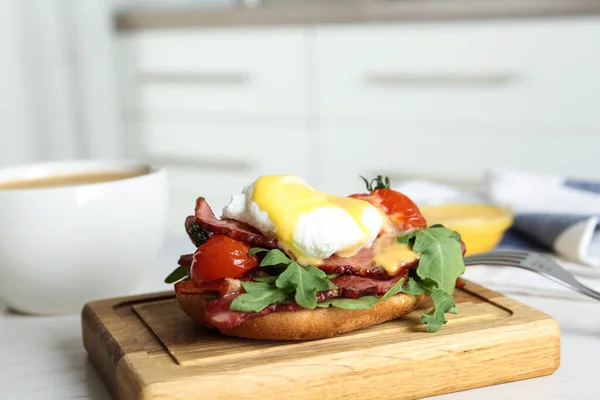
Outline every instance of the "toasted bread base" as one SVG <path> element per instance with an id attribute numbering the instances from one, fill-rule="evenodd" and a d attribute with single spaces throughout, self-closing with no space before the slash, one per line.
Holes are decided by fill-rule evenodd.
<path id="1" fill-rule="evenodd" d="M 235 328 L 219 329 L 225 335 L 254 339 L 269 340 L 304 340 L 324 338 L 385 322 L 402 316 L 414 310 L 423 301 L 424 295 L 413 295 L 401 293 L 383 302 L 376 303 L 371 309 L 355 310 L 349 310 L 332 307 L 307 310 L 280 312 L 276 312 L 247 320 Z M 204 297 L 200 295 L 180 293 L 178 297 L 178 301 L 183 311 L 191 318 L 202 325 L 212 327 L 205 319 L 204 309 L 206 305 Z"/>

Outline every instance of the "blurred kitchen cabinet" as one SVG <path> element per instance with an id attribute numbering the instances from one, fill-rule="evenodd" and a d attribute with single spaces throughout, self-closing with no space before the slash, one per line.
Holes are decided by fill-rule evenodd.
<path id="1" fill-rule="evenodd" d="M 181 234 L 184 218 L 193 213 L 195 198 L 205 196 L 218 216 L 233 192 L 239 192 L 258 175 L 270 173 L 290 173 L 307 177 L 309 162 L 308 150 L 306 45 L 301 29 L 186 29 L 172 30 L 140 31 L 120 36 L 119 58 L 121 66 L 122 112 L 131 153 L 154 160 L 166 166 L 171 184 L 171 206 L 170 233 Z"/>
<path id="2" fill-rule="evenodd" d="M 320 27 L 317 32 L 318 85 L 319 113 L 327 117 L 344 119 L 359 118 L 383 119 L 402 123 L 406 121 L 466 122 L 491 122 L 570 121 L 579 123 L 600 121 L 600 79 L 596 79 L 600 66 L 600 19 L 577 19 L 569 20 L 486 21 L 331 27 Z"/>
<path id="3" fill-rule="evenodd" d="M 308 155 L 308 147 L 306 130 L 303 126 L 271 128 L 267 127 L 210 125 L 198 123 L 141 121 L 129 123 L 126 128 L 140 136 L 140 151 L 146 157 L 167 166 L 171 190 L 171 215 L 169 228 L 172 232 L 181 233 L 185 217 L 193 214 L 196 197 L 203 196 L 208 200 L 216 215 L 220 216 L 221 210 L 229 201 L 232 194 L 241 192 L 243 188 L 261 174 L 294 174 L 307 177 Z"/>
<path id="4" fill-rule="evenodd" d="M 316 34 L 317 89 L 322 186 L 340 194 L 363 188 L 358 174 L 371 176 L 384 173 L 395 179 L 425 178 L 468 186 L 477 185 L 485 168 L 506 166 L 587 178 L 600 178 L 600 162 L 595 154 L 600 142 L 600 52 L 596 51 L 600 42 L 600 20 L 595 19 L 539 20 L 422 23 L 319 27 Z"/>
<path id="5" fill-rule="evenodd" d="M 509 166 L 522 169 L 589 178 L 599 178 L 597 152 L 599 136 L 597 127 L 550 124 L 502 124 L 486 123 L 455 125 L 431 122 L 392 125 L 386 122 L 369 122 L 355 123 L 324 121 L 321 127 L 321 144 L 327 156 L 323 156 L 321 185 L 336 194 L 354 193 L 365 188 L 359 176 L 374 177 L 378 174 L 388 175 L 393 182 L 411 178 L 427 179 L 473 189 L 479 185 L 481 176 L 486 169 Z M 565 132 L 569 132 L 569 139 L 565 141 Z M 339 147 L 343 142 L 343 152 Z"/>
<path id="6" fill-rule="evenodd" d="M 123 98 L 124 106 L 130 109 L 142 109 L 156 111 L 177 109 L 205 113 L 220 113 L 235 118 L 242 118 L 247 115 L 303 117 L 306 113 L 306 52 L 302 29 L 240 29 L 236 30 L 216 29 L 166 30 L 142 31 L 121 36 L 122 50 L 120 56 L 130 64 L 127 80 L 131 83 Z"/>
<path id="7" fill-rule="evenodd" d="M 155 159 L 167 166 L 172 181 L 172 233 L 181 233 L 182 220 L 193 211 L 194 198 L 204 194 L 218 213 L 232 194 L 259 175 L 267 173 L 291 173 L 300 175 L 317 188 L 344 195 L 364 189 L 359 175 L 387 174 L 393 179 L 425 178 L 467 186 L 477 185 L 485 168 L 505 166 L 598 179 L 600 167 L 594 152 L 600 144 L 600 51 L 600 18 L 566 18 L 525 20 L 465 21 L 426 23 L 366 24 L 297 27 L 144 29 L 119 34 L 122 111 L 129 153 Z"/>

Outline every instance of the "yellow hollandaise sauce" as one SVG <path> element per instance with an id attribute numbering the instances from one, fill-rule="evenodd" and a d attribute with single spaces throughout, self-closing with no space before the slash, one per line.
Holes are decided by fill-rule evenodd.
<path id="1" fill-rule="evenodd" d="M 374 206 L 364 201 L 351 198 L 337 196 L 318 191 L 309 186 L 299 178 L 293 175 L 266 175 L 260 177 L 255 181 L 252 195 L 252 199 L 262 211 L 267 213 L 270 219 L 276 227 L 276 236 L 278 241 L 296 256 L 298 262 L 305 265 L 318 265 L 322 263 L 321 259 L 305 256 L 301 250 L 294 245 L 294 236 L 297 230 L 300 219 L 305 215 L 319 209 L 342 209 L 351 217 L 363 233 L 363 238 L 345 248 L 339 250 L 336 254 L 340 256 L 351 256 L 361 249 L 371 235 L 369 229 L 362 219 L 366 211 Z"/>
<path id="2" fill-rule="evenodd" d="M 483 252 L 489 251 L 495 248 L 501 240 L 506 230 L 512 225 L 513 219 L 511 211 L 505 208 L 495 206 L 486 204 L 449 204 L 436 206 L 422 207 L 421 211 L 430 225 L 435 224 L 442 224 L 448 228 L 457 231 L 460 235 L 466 247 L 467 255 L 472 255 Z"/>
<path id="3" fill-rule="evenodd" d="M 373 260 L 374 264 L 382 268 L 391 276 L 397 275 L 404 265 L 405 265 L 419 259 L 419 254 L 411 250 L 407 244 L 398 244 L 396 235 L 389 235 L 384 237 L 380 237 L 374 244 L 374 255 Z"/>

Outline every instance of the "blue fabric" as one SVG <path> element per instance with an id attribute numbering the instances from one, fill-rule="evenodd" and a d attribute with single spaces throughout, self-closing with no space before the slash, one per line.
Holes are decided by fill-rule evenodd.
<path id="1" fill-rule="evenodd" d="M 596 182 L 586 181 L 580 180 L 568 179 L 564 182 L 564 186 L 567 187 L 584 191 L 600 194 L 600 182 Z"/>
<path id="2" fill-rule="evenodd" d="M 551 250 L 556 240 L 566 229 L 575 224 L 588 219 L 587 216 L 570 215 L 540 214 L 529 213 L 515 216 L 514 220 L 513 227 L 524 235 L 533 239 L 545 247 L 546 249 Z"/>
<path id="3" fill-rule="evenodd" d="M 524 235 L 514 228 L 509 228 L 505 233 L 501 241 L 497 247 L 497 249 L 504 250 L 520 250 L 539 251 L 543 252 L 548 250 L 547 247 L 542 245 L 533 239 Z"/>
<path id="4" fill-rule="evenodd" d="M 525 249 L 533 251 L 552 251 L 556 240 L 570 227 L 591 217 L 591 215 L 559 214 L 525 213 L 521 213 L 514 216 L 514 222 L 512 227 L 507 231 L 497 248 L 506 249 Z M 565 187 L 597 194 L 600 194 L 600 182 L 595 182 L 571 179 L 567 179 L 564 183 Z M 597 229 L 600 230 L 600 225 Z"/>

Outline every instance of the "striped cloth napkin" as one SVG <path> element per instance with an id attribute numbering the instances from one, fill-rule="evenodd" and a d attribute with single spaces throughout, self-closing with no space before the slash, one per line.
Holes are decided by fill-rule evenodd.
<path id="1" fill-rule="evenodd" d="M 450 186 L 421 181 L 407 181 L 393 187 L 412 198 L 418 205 L 432 205 L 471 202 L 484 202 L 509 207 L 514 212 L 514 225 L 506 233 L 497 249 L 524 249 L 550 253 L 566 268 L 575 274 L 585 284 L 600 291 L 600 183 L 574 180 L 559 176 L 507 169 L 489 170 L 485 175 L 482 191 L 465 191 Z M 469 268 L 464 277 L 499 291 L 513 293 L 580 299 L 587 298 L 534 273 L 510 267 L 478 266 Z"/>
<path id="2" fill-rule="evenodd" d="M 512 208 L 515 217 L 513 226 L 504 239 L 502 245 L 515 248 L 539 248 L 551 251 L 567 260 L 588 266 L 600 268 L 600 228 L 599 224 L 600 208 L 600 183 L 573 180 L 558 176 L 537 174 L 505 169 L 491 171 L 486 174 L 485 183 L 485 195 L 491 202 Z"/>

